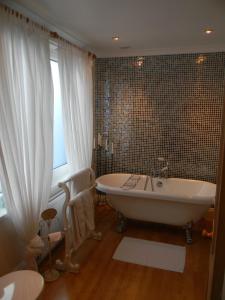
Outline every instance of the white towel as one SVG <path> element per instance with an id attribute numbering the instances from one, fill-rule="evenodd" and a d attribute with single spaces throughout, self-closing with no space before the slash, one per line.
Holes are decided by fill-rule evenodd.
<path id="1" fill-rule="evenodd" d="M 94 172 L 92 169 L 88 168 L 80 171 L 73 175 L 71 179 L 71 184 L 70 188 L 71 198 L 72 198 L 79 193 L 85 190 L 93 185 L 95 181 L 95 177 Z"/>
<path id="2" fill-rule="evenodd" d="M 84 190 L 84 191 L 77 194 L 73 200 L 71 200 L 69 204 L 71 209 L 70 209 L 72 225 L 72 238 L 75 251 L 83 242 L 83 241 L 87 239 L 95 229 L 94 214 L 94 209 L 93 196 L 92 192 L 88 190 Z"/>

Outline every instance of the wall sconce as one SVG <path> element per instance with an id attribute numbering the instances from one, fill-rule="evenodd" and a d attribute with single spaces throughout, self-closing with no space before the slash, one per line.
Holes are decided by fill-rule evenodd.
<path id="1" fill-rule="evenodd" d="M 144 62 L 144 58 L 142 57 L 138 57 L 136 63 L 137 68 L 138 67 L 142 67 Z"/>
<path id="2" fill-rule="evenodd" d="M 202 64 L 206 59 L 206 56 L 202 55 L 199 55 L 197 59 L 196 60 L 197 65 L 198 64 Z"/>
<path id="3" fill-rule="evenodd" d="M 102 136 L 99 132 L 98 135 L 97 140 L 97 144 L 100 148 L 102 145 Z"/>

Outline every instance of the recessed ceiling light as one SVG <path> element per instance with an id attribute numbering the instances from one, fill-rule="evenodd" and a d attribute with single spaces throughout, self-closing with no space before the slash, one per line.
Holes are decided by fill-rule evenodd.
<path id="1" fill-rule="evenodd" d="M 118 41 L 119 40 L 119 36 L 116 35 L 112 37 L 113 42 L 114 41 Z"/>
<path id="2" fill-rule="evenodd" d="M 213 30 L 213 29 L 208 28 L 204 30 L 205 34 L 209 35 L 212 34 Z"/>

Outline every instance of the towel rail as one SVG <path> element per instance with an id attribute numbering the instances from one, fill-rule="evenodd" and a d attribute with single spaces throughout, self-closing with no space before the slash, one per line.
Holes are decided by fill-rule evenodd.
<path id="1" fill-rule="evenodd" d="M 62 210 L 65 238 L 65 257 L 63 262 L 59 260 L 56 263 L 56 265 L 59 270 L 72 272 L 76 273 L 79 272 L 79 264 L 73 264 L 71 260 L 71 257 L 74 250 L 75 252 L 69 231 L 70 231 L 70 223 L 68 219 L 67 209 L 72 205 L 70 205 L 71 197 L 71 193 L 70 189 L 71 187 L 68 183 L 72 183 L 77 176 L 79 176 L 79 173 L 76 173 L 64 181 L 59 183 L 58 186 L 60 188 L 65 192 L 65 199 Z M 101 240 L 101 236 L 102 236 L 100 232 L 93 231 L 91 235 L 91 237 L 97 240 Z M 96 187 L 96 183 L 95 182 L 89 187 L 85 188 L 81 191 L 76 194 L 78 194 L 81 192 L 86 191 L 90 191 Z M 94 173 L 92 169 L 90 169 L 90 182 L 93 182 L 95 178 Z M 74 196 L 73 194 L 72 197 Z"/>
<path id="2" fill-rule="evenodd" d="M 74 180 L 74 176 L 75 178 L 79 173 L 79 172 L 72 175 L 66 179 L 62 182 L 61 181 L 58 185 L 59 187 L 59 184 L 65 184 L 69 182 Z M 94 172 L 94 171 L 90 169 L 90 179 L 94 180 L 95 179 Z M 82 171 L 81 169 L 80 174 Z"/>

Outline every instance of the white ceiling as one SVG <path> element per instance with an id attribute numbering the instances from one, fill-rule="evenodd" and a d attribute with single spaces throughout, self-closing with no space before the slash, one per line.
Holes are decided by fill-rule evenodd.
<path id="1" fill-rule="evenodd" d="M 44 20 L 54 25 L 60 30 L 65 32 L 70 35 L 82 45 L 96 53 L 99 57 L 116 56 L 160 54 L 217 51 L 225 51 L 225 0 L 112 0 L 22 0 L 15 0 L 16 3 L 36 14 Z M 208 27 L 215 29 L 212 35 L 207 36 L 203 30 Z M 120 38 L 119 42 L 113 42 L 111 37 L 115 34 L 119 34 Z M 119 49 L 125 46 L 129 46 L 129 49 Z"/>

